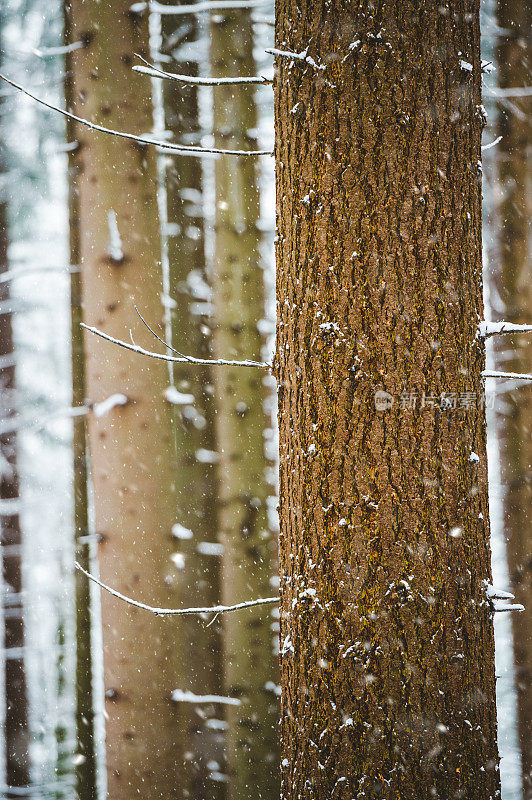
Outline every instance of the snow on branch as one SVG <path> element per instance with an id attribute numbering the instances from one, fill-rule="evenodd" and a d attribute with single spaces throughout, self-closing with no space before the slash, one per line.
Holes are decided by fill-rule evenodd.
<path id="1" fill-rule="evenodd" d="M 151 12 L 160 14 L 178 16 L 195 13 L 236 9 L 245 9 L 259 7 L 268 4 L 268 0 L 213 0 L 188 4 L 178 5 L 168 5 L 151 0 L 151 2 L 135 2 L 130 8 L 131 12 L 136 13 L 141 13 L 149 7 Z"/>
<path id="2" fill-rule="evenodd" d="M 141 136 L 105 127 L 82 118 L 66 110 L 52 104 L 38 97 L 20 85 L 0 73 L 0 79 L 32 99 L 41 105 L 62 115 L 90 129 L 136 142 L 137 144 L 157 146 L 164 152 L 175 152 L 201 156 L 210 155 L 228 155 L 247 156 L 272 155 L 271 151 L 257 150 L 235 150 L 215 148 L 207 148 L 199 146 L 185 145 L 162 141 L 149 136 Z"/>
<path id="3" fill-rule="evenodd" d="M 279 597 L 274 597 L 262 598 L 243 602 L 228 606 L 221 605 L 209 607 L 171 608 L 166 608 L 154 607 L 128 597 L 108 586 L 82 567 L 77 561 L 74 566 L 80 571 L 89 579 L 113 596 L 135 607 L 151 612 L 158 616 L 183 615 L 212 613 L 217 614 L 237 611 L 243 609 L 261 605 L 272 604 L 279 602 Z"/>
<path id="4" fill-rule="evenodd" d="M 280 57 L 303 62 L 311 66 L 317 70 L 324 70 L 326 66 L 317 64 L 313 58 L 307 55 L 307 49 L 297 53 L 290 51 L 282 50 L 275 48 L 270 48 L 265 50 L 265 52 L 276 57 Z"/>
<path id="5" fill-rule="evenodd" d="M 117 339 L 91 326 L 80 323 L 83 328 L 105 340 L 136 353 L 160 360 L 176 363 L 192 363 L 198 365 L 219 366 L 251 367 L 265 369 L 270 369 L 271 365 L 265 362 L 261 362 L 250 360 L 208 359 L 196 358 L 185 356 L 173 356 L 149 351 L 133 343 L 131 344 L 122 340 Z"/>
<path id="6" fill-rule="evenodd" d="M 151 77 L 172 80 L 180 83 L 204 86 L 245 85 L 270 84 L 273 81 L 262 76 L 256 77 L 211 78 L 203 78 L 166 72 L 150 65 L 143 66 L 138 65 L 133 67 L 134 71 Z"/>
<path id="7" fill-rule="evenodd" d="M 501 372 L 489 370 L 485 370 L 481 373 L 483 378 L 507 378 L 528 381 L 532 381 L 532 374 L 509 372 Z"/>
<path id="8" fill-rule="evenodd" d="M 190 691 L 177 689 L 173 691 L 171 697 L 174 702 L 197 703 L 197 704 L 208 703 L 213 703 L 237 706 L 241 706 L 241 701 L 235 698 L 217 695 L 198 695 Z"/>
<path id="9" fill-rule="evenodd" d="M 528 86 L 524 87 L 511 87 L 507 88 L 491 87 L 487 87 L 487 90 L 490 95 L 503 98 L 518 97 L 525 97 L 532 96 L 532 86 Z"/>
<path id="10" fill-rule="evenodd" d="M 32 50 L 33 54 L 41 58 L 49 56 L 65 55 L 85 47 L 85 43 L 82 41 L 77 41 L 70 44 L 56 47 L 47 47 L 35 48 Z"/>
<path id="11" fill-rule="evenodd" d="M 78 273 L 80 270 L 78 266 L 72 265 L 66 268 L 62 267 L 41 266 L 38 265 L 24 268 L 16 268 L 3 273 L 0 276 L 0 285 L 25 276 L 43 272 L 48 272 L 55 275 L 60 274 L 68 275 L 72 273 Z"/>
<path id="12" fill-rule="evenodd" d="M 502 135 L 499 135 L 495 140 L 487 144 L 481 146 L 481 150 L 483 151 L 488 150 L 496 146 L 502 139 Z"/>
<path id="13" fill-rule="evenodd" d="M 531 332 L 532 330 L 532 325 L 524 324 L 517 324 L 506 322 L 498 322 L 482 321 L 478 327 L 479 333 L 481 337 L 486 338 L 496 335 Z"/>

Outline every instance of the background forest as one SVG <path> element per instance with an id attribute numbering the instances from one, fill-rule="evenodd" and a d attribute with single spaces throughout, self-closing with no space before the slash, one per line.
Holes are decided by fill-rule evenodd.
<path id="1" fill-rule="evenodd" d="M 275 380 L 264 370 L 191 364 L 186 358 L 270 361 L 275 330 L 275 192 L 273 159 L 268 155 L 220 155 L 139 145 L 133 157 L 119 138 L 87 130 L 4 83 L 0 87 L 0 302 L 2 598 L 1 612 L 0 797 L 129 799 L 149 784 L 155 796 L 244 800 L 278 797 L 278 610 L 272 603 L 235 614 L 161 618 L 127 606 L 91 584 L 74 563 L 144 603 L 163 608 L 236 603 L 277 594 L 277 453 Z M 234 1 L 170 5 L 154 3 L 6 0 L 0 9 L 0 71 L 46 102 L 117 129 L 189 147 L 270 152 L 273 148 L 273 2 Z M 531 382 L 486 380 L 494 585 L 512 590 L 526 613 L 495 615 L 498 722 L 503 800 L 530 800 L 532 790 L 531 630 Z M 528 0 L 483 0 L 481 9 L 486 123 L 483 154 L 485 299 L 490 319 L 532 324 L 532 278 L 530 266 L 530 87 L 529 53 L 531 12 Z M 532 372 L 530 337 L 515 334 L 488 348 L 488 366 L 520 373 Z M 113 337 L 176 359 L 158 362 L 81 331 L 81 297 L 85 316 Z M 149 67 L 198 78 L 197 84 L 159 79 Z M 252 85 L 209 85 L 209 78 L 258 77 Z M 92 157 L 83 162 L 83 140 L 90 136 Z M 124 14 L 134 18 L 126 33 L 118 21 Z M 92 90 L 80 99 L 79 88 L 87 80 Z M 112 268 L 113 280 L 103 278 L 102 265 Z"/>

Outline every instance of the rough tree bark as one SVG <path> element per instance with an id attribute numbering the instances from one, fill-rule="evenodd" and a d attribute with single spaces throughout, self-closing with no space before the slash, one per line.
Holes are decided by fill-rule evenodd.
<path id="1" fill-rule="evenodd" d="M 269 464 L 265 455 L 265 428 L 270 425 L 264 408 L 271 390 L 261 374 L 237 368 L 226 368 L 215 372 L 220 489 L 220 527 L 222 544 L 223 602 L 232 602 L 270 594 L 275 555 L 274 540 L 268 517 L 268 498 L 273 491 L 265 476 Z M 264 342 L 258 322 L 265 317 L 264 283 L 260 257 L 259 192 L 256 159 L 228 157 L 215 162 L 216 201 L 215 238 L 212 277 L 214 312 L 214 349 L 216 357 L 260 359 Z M 224 662 L 226 693 L 240 700 L 240 705 L 227 707 L 227 747 L 230 798 L 246 800 L 252 795 L 270 799 L 278 796 L 278 705 L 275 688 L 278 683 L 276 661 L 272 649 L 271 614 L 261 608 L 236 618 L 228 614 L 224 619 Z M 253 56 L 253 29 L 250 11 L 237 10 L 211 15 L 211 70 L 214 77 L 254 76 L 256 68 Z M 256 148 L 257 112 L 252 88 L 222 86 L 214 88 L 213 117 L 216 146 L 238 149 Z"/>
<path id="2" fill-rule="evenodd" d="M 485 800 L 500 797 L 496 726 L 492 621 L 484 582 L 490 579 L 485 433 L 481 388 L 484 348 L 476 327 L 482 316 L 480 138 L 483 124 L 478 0 L 383 0 L 379 4 L 278 0 L 276 47 L 299 55 L 277 57 L 276 98 L 276 142 L 278 225 L 278 336 L 276 367 L 279 388 L 282 713 L 281 718 L 282 797 L 303 800 L 466 798 Z"/>
<path id="3" fill-rule="evenodd" d="M 25 666 L 24 659 L 24 632 L 22 568 L 22 533 L 17 505 L 19 498 L 19 480 L 17 466 L 17 444 L 15 432 L 0 435 L 0 497 L 3 507 L 0 513 L 2 567 L 3 571 L 4 608 L 5 712 L 6 783 L 12 787 L 26 787 L 29 783 L 29 737 Z M 1 418 L 6 420 L 15 415 L 15 365 L 13 347 L 12 314 L 5 311 L 0 316 L 0 356 L 3 362 L 0 371 L 1 406 L 0 411 Z M 3 196 L 0 200 L 0 274 L 8 270 L 8 204 Z M 0 175 L 6 172 L 6 156 L 4 143 L 0 141 Z M 8 282 L 0 285 L 0 302 L 7 303 L 10 295 Z"/>
<path id="4" fill-rule="evenodd" d="M 216 477 L 214 463 L 205 455 L 215 451 L 214 415 L 212 378 L 209 368 L 175 363 L 173 373 L 176 395 L 175 431 L 177 455 L 176 484 L 176 518 L 182 527 L 177 529 L 179 552 L 184 556 L 178 584 L 179 603 L 187 606 L 216 604 L 220 598 L 219 560 L 204 543 L 215 543 L 217 539 Z M 180 351 L 206 358 L 210 358 L 210 291 L 206 279 L 201 160 L 195 157 L 164 158 L 168 231 L 166 242 L 168 261 L 172 340 Z M 224 732 L 211 720 L 223 720 L 224 710 L 219 704 L 179 702 L 177 708 L 184 744 L 183 785 L 192 800 L 220 800 L 225 796 L 226 784 L 220 779 L 225 773 Z M 202 619 L 190 617 L 179 619 L 179 638 L 184 644 L 180 681 L 176 688 L 199 695 L 222 695 L 221 620 L 207 627 Z M 165 80 L 163 87 L 165 128 L 172 132 L 174 141 L 199 143 L 198 89 Z M 173 71 L 190 75 L 198 75 L 198 62 L 183 59 L 187 50 L 199 35 L 196 15 L 171 16 L 162 15 L 162 52 L 174 56 Z"/>
<path id="5" fill-rule="evenodd" d="M 95 800 L 97 796 L 95 740 L 94 735 L 94 715 L 93 668 L 91 638 L 92 628 L 91 599 L 91 588 L 85 577 L 77 570 L 74 575 L 76 614 L 76 742 L 78 757 L 76 765 L 76 790 L 80 800 Z M 91 569 L 89 534 L 89 508 L 86 434 L 87 430 L 85 417 L 73 420 L 73 477 L 75 558 L 87 571 Z M 79 406 L 85 403 L 85 357 L 83 343 L 81 296 L 81 274 L 77 271 L 72 271 L 70 281 L 72 392 L 72 406 Z M 78 164 L 76 150 L 70 150 L 68 158 L 69 249 L 71 266 L 78 267 L 80 263 L 79 189 L 77 180 Z M 65 76 L 64 88 L 67 107 L 72 108 L 74 104 L 71 52 L 65 55 Z M 64 41 L 66 46 L 74 42 L 70 28 L 70 16 L 64 3 Z M 75 124 L 67 119 L 66 127 L 67 141 L 74 147 L 76 133 Z"/>
<path id="6" fill-rule="evenodd" d="M 532 621 L 529 611 L 532 606 L 532 561 L 531 557 L 532 529 L 530 515 L 532 496 L 532 385 L 528 384 L 504 395 L 504 412 L 499 418 L 503 478 L 505 485 L 504 503 L 507 538 L 507 555 L 512 585 L 518 602 L 522 603 L 529 612 L 513 619 L 514 648 L 518 702 L 518 726 L 522 763 L 524 800 L 532 799 L 532 699 L 530 691 L 530 678 L 532 674 Z M 530 192 L 531 188 L 530 157 L 532 98 L 524 96 L 499 100 L 499 133 L 502 137 L 498 147 L 498 172 L 500 240 L 497 286 L 504 310 L 500 312 L 500 318 L 514 323 L 532 323 L 532 263 L 530 257 Z M 499 0 L 497 7 L 497 22 L 500 30 L 497 51 L 498 81 L 500 89 L 531 86 L 530 39 L 532 27 L 532 6 L 519 0 Z M 502 341 L 495 352 L 499 368 L 506 371 L 529 372 L 532 364 L 532 337 L 526 334 Z"/>
<path id="7" fill-rule="evenodd" d="M 175 587 L 179 565 L 174 558 L 171 531 L 175 518 L 174 486 L 175 464 L 170 407 L 163 394 L 170 383 L 164 363 L 147 361 L 86 335 L 86 391 L 91 401 L 101 401 L 117 393 L 127 396 L 127 404 L 115 407 L 101 417 L 92 413 L 89 423 L 89 448 L 101 577 L 128 594 L 160 606 L 176 605 Z M 77 128 L 77 151 L 83 318 L 112 335 L 123 337 L 131 327 L 136 341 L 151 341 L 132 310 L 134 302 L 154 326 L 161 320 L 161 251 L 157 201 L 157 174 L 155 149 Z M 148 617 L 104 594 L 102 602 L 106 705 L 108 794 L 115 800 L 143 796 L 149 786 L 150 798 L 181 798 L 180 778 L 181 748 L 176 710 L 170 699 L 178 677 L 176 625 L 171 621 Z M 109 3 L 76 0 L 68 5 L 72 40 L 85 43 L 72 54 L 74 110 L 80 115 L 118 129 L 140 133 L 152 130 L 151 84 L 130 71 L 137 53 L 148 58 L 147 14 L 132 12 L 130 0 L 115 0 Z"/>

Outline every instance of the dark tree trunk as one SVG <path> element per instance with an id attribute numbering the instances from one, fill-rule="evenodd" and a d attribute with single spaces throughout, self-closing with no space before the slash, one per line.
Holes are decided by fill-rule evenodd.
<path id="1" fill-rule="evenodd" d="M 272 425 L 265 412 L 273 390 L 262 375 L 250 370 L 229 367 L 215 371 L 220 488 L 220 529 L 223 546 L 223 601 L 228 603 L 271 594 L 271 579 L 276 569 L 275 539 L 269 523 L 268 500 L 273 491 L 267 480 L 267 470 L 272 466 L 265 456 L 265 428 Z M 264 342 L 259 323 L 265 316 L 265 293 L 260 251 L 258 164 L 256 159 L 227 157 L 215 163 L 216 200 L 215 239 L 212 275 L 214 314 L 214 355 L 219 357 L 260 359 Z M 278 683 L 277 666 L 272 645 L 272 615 L 262 607 L 239 616 L 224 616 L 224 663 L 226 692 L 239 700 L 240 705 L 227 707 L 227 752 L 230 777 L 229 796 L 233 800 L 247 800 L 254 793 L 265 800 L 278 797 L 278 702 L 275 692 Z M 256 67 L 253 55 L 253 28 L 250 11 L 240 9 L 211 15 L 211 73 L 218 78 L 255 75 Z M 238 149 L 256 148 L 257 112 L 253 88 L 222 86 L 214 88 L 213 113 L 216 146 Z"/>
<path id="2" fill-rule="evenodd" d="M 476 326 L 482 317 L 480 137 L 483 124 L 478 1 L 386 0 L 374 5 L 278 0 L 276 30 L 277 48 L 301 54 L 298 59 L 277 57 L 276 100 L 278 239 L 278 340 L 276 362 L 279 391 L 280 456 L 282 721 L 281 726 L 282 798 L 304 800 L 462 798 L 484 800 L 500 797 L 496 726 L 492 618 L 484 587 L 490 576 L 485 431 L 481 378 L 485 351 Z"/>
<path id="3" fill-rule="evenodd" d="M 197 456 L 199 452 L 215 452 L 214 410 L 211 372 L 209 368 L 176 363 L 173 367 L 173 379 L 178 393 L 195 398 L 175 406 L 175 431 L 177 455 L 176 483 L 176 520 L 193 536 L 180 539 L 177 545 L 184 559 L 184 566 L 179 575 L 179 603 L 184 606 L 214 605 L 220 601 L 220 579 L 219 556 L 210 554 L 203 542 L 217 543 L 218 518 L 216 500 L 217 493 L 215 464 Z M 168 227 L 166 242 L 169 272 L 169 292 L 172 299 L 171 327 L 174 346 L 182 352 L 205 358 L 210 358 L 210 294 L 206 277 L 202 172 L 201 159 L 183 156 L 164 160 Z M 225 710 L 218 704 L 201 704 L 201 714 L 197 714 L 197 703 L 179 702 L 176 707 L 184 743 L 183 786 L 190 800 L 222 800 L 226 792 L 226 783 L 212 778 L 225 774 L 224 731 L 212 726 L 211 719 L 223 720 Z M 180 683 L 174 688 L 199 695 L 221 695 L 223 686 L 221 619 L 207 627 L 204 620 L 194 617 L 184 617 L 179 620 L 179 636 L 184 645 L 180 658 Z M 165 129 L 172 131 L 174 141 L 188 144 L 199 139 L 198 88 L 166 80 L 163 85 Z M 172 53 L 175 60 L 171 70 L 188 75 L 198 75 L 198 62 L 184 61 L 182 54 L 200 33 L 196 15 L 162 15 L 162 53 Z"/>
<path id="4" fill-rule="evenodd" d="M 504 412 L 499 418 L 501 437 L 502 471 L 504 479 L 505 531 L 507 535 L 507 555 L 511 581 L 516 600 L 525 606 L 526 613 L 513 618 L 514 647 L 518 704 L 518 725 L 523 775 L 523 799 L 532 799 L 532 699 L 530 688 L 532 669 L 532 560 L 531 556 L 532 528 L 530 513 L 532 502 L 532 384 L 528 383 L 504 395 Z M 532 262 L 530 256 L 530 154 L 532 98 L 525 96 L 499 99 L 499 133 L 502 137 L 498 147 L 498 186 L 500 234 L 497 287 L 502 303 L 500 318 L 515 323 L 532 323 Z M 531 86 L 530 41 L 532 26 L 532 5 L 522 0 L 499 0 L 497 7 L 497 21 L 499 28 L 497 55 L 499 86 L 502 90 Z M 532 368 L 532 335 L 501 337 L 497 343 L 496 360 L 500 370 L 530 372 Z"/>
<path id="5" fill-rule="evenodd" d="M 74 575 L 76 612 L 76 741 L 78 756 L 76 767 L 76 789 L 79 800 L 94 800 L 97 796 L 96 757 L 94 734 L 94 699 L 93 684 L 91 586 L 83 575 L 77 570 Z M 86 570 L 91 571 L 90 545 L 88 481 L 86 435 L 86 421 L 84 417 L 73 420 L 73 474 L 75 558 Z M 83 405 L 86 399 L 85 384 L 85 356 L 83 342 L 81 295 L 81 273 L 73 270 L 70 281 L 72 396 L 72 406 Z M 73 267 L 79 267 L 81 259 L 80 244 L 79 195 L 77 153 L 75 148 L 69 152 L 68 177 L 69 199 L 69 230 L 70 262 Z M 65 58 L 65 98 L 68 109 L 74 106 L 72 59 L 69 52 Z M 64 2 L 64 45 L 72 44 L 70 6 Z M 66 122 L 67 141 L 74 147 L 76 134 L 75 125 L 70 119 Z"/>
<path id="6" fill-rule="evenodd" d="M 0 436 L 0 501 L 2 505 L 0 512 L 3 580 L 5 683 L 5 705 L 6 782 L 9 787 L 27 787 L 29 780 L 29 738 L 24 649 L 24 617 L 22 571 L 22 533 L 18 511 L 19 487 L 16 433 L 5 433 Z M 6 422 L 15 415 L 15 366 L 13 348 L 12 313 L 1 313 L 0 318 L 0 357 L 4 363 L 0 369 L 0 417 Z M 8 270 L 7 248 L 9 239 L 8 230 L 7 203 L 0 201 L 0 274 Z M 0 302 L 6 303 L 10 298 L 9 283 L 2 283 L 0 287 Z M 4 172 L 5 153 L 0 151 L 0 173 Z"/>

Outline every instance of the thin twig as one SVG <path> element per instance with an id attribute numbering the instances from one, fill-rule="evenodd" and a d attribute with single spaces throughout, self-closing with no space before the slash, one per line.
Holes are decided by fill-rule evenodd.
<path id="1" fill-rule="evenodd" d="M 135 344 L 131 344 L 115 338 L 95 328 L 84 323 L 80 323 L 81 326 L 90 332 L 112 343 L 136 353 L 160 360 L 176 363 L 193 363 L 199 365 L 221 366 L 252 367 L 264 369 L 270 369 L 271 365 L 267 363 L 249 360 L 209 359 L 194 358 L 187 356 L 178 357 L 149 351 Z"/>
<path id="2" fill-rule="evenodd" d="M 511 372 L 501 372 L 489 370 L 484 370 L 482 373 L 482 377 L 487 378 L 506 378 L 517 379 L 525 381 L 532 381 L 532 374 L 527 374 Z"/>
<path id="3" fill-rule="evenodd" d="M 133 141 L 139 144 L 156 146 L 167 152 L 175 152 L 204 155 L 226 155 L 247 156 L 272 155 L 271 151 L 257 150 L 234 150 L 215 148 L 207 148 L 199 146 L 184 145 L 166 142 L 145 136 L 141 136 L 108 128 L 91 122 L 46 101 L 36 96 L 20 85 L 0 73 L 0 79 L 43 106 L 93 130 Z"/>
<path id="4" fill-rule="evenodd" d="M 193 359 L 185 355 L 176 349 L 174 347 L 164 340 L 154 331 L 141 314 L 136 305 L 135 304 L 134 309 L 137 314 L 142 322 L 145 326 L 159 342 L 174 353 L 190 362 L 191 360 L 193 363 Z"/>
<path id="5" fill-rule="evenodd" d="M 154 607 L 128 597 L 117 591 L 104 583 L 82 567 L 77 561 L 74 566 L 88 578 L 103 589 L 115 597 L 133 606 L 153 613 L 158 616 L 181 615 L 233 612 L 242 609 L 279 602 L 279 597 L 262 598 L 243 602 L 228 606 L 223 605 L 208 607 L 172 608 L 164 608 Z"/>
<path id="6" fill-rule="evenodd" d="M 143 61 L 146 66 L 135 65 L 132 70 L 155 78 L 172 80 L 180 83 L 204 86 L 243 85 L 272 84 L 272 80 L 262 77 L 244 77 L 222 78 L 204 78 L 166 72 L 151 64 L 138 54 L 136 54 L 139 59 Z"/>

